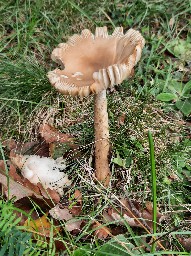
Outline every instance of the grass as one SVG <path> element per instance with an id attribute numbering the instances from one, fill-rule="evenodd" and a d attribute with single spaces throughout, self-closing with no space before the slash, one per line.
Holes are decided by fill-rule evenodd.
<path id="1" fill-rule="evenodd" d="M 150 151 L 150 159 L 151 169 L 152 183 L 152 187 L 153 211 L 153 233 L 155 234 L 157 231 L 157 192 L 156 179 L 157 181 L 156 174 L 155 164 L 154 147 L 153 140 L 151 132 L 149 130 L 148 135 Z M 154 253 L 156 249 L 156 245 L 157 244 L 153 243 L 151 252 Z"/>
<path id="2" fill-rule="evenodd" d="M 99 220 L 103 209 L 110 205 L 116 208 L 120 205 L 119 199 L 125 195 L 129 198 L 144 205 L 154 197 L 161 212 L 167 218 L 154 231 L 156 238 L 163 237 L 166 251 L 156 246 L 154 255 L 170 254 L 175 255 L 190 255 L 178 240 L 180 236 L 190 236 L 190 224 L 184 220 L 189 219 L 191 208 L 190 185 L 190 174 L 191 168 L 190 155 L 191 151 L 190 136 L 190 115 L 186 115 L 178 109 L 172 101 L 164 103 L 155 99 L 159 93 L 166 92 L 171 84 L 185 85 L 191 79 L 190 63 L 184 52 L 176 52 L 172 42 L 176 40 L 191 40 L 190 19 L 191 4 L 190 0 L 184 1 L 123 1 L 94 1 L 93 3 L 83 0 L 78 3 L 71 1 L 35 1 L 25 0 L 2 2 L 0 6 L 0 134 L 2 141 L 11 138 L 21 141 L 37 140 L 38 129 L 44 118 L 62 132 L 74 134 L 77 141 L 83 150 L 83 157 L 76 161 L 72 160 L 72 155 L 68 155 L 67 164 L 69 165 L 68 172 L 73 178 L 74 186 L 82 191 L 83 199 L 83 213 L 81 217 L 88 220 L 81 233 L 75 236 L 66 232 L 63 236 L 51 237 L 49 244 L 44 238 L 39 236 L 37 240 L 35 252 L 47 255 L 55 255 L 55 239 L 64 242 L 67 248 L 66 255 L 80 255 L 80 251 L 89 255 L 110 255 L 102 246 L 111 246 L 117 250 L 115 255 L 127 255 L 120 243 L 127 244 L 131 254 L 134 247 L 139 248 L 136 253 L 146 254 L 142 246 L 147 246 L 149 251 L 152 247 L 147 242 L 151 236 L 138 228 L 132 228 L 125 222 L 124 227 L 126 231 L 123 237 L 111 238 L 112 242 L 99 240 L 94 237 L 90 240 L 83 240 L 84 235 L 93 233 L 89 228 L 92 219 Z M 111 161 L 112 177 L 112 190 L 106 190 L 94 184 L 92 175 L 93 171 L 93 98 L 89 97 L 83 101 L 59 95 L 50 85 L 46 75 L 48 71 L 57 67 L 49 57 L 56 45 L 67 40 L 70 35 L 80 32 L 83 28 L 90 28 L 93 32 L 96 26 L 107 26 L 110 32 L 116 26 L 123 26 L 125 30 L 131 27 L 138 29 L 146 39 L 146 43 L 141 60 L 136 68 L 134 77 L 108 93 L 108 108 L 112 149 Z M 155 146 L 156 175 L 157 183 L 157 194 L 152 192 L 151 165 L 149 159 L 149 144 L 147 136 L 149 129 L 152 134 Z M 4 156 L 7 161 L 7 155 L 1 152 L 1 160 Z M 105 254 L 98 252 L 100 250 L 105 250 Z M 94 203 L 100 198 L 100 204 Z M 64 256 L 64 251 L 59 253 Z"/>

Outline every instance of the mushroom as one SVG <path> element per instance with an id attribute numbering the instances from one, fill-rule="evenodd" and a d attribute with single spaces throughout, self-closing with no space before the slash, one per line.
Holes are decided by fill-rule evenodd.
<path id="1" fill-rule="evenodd" d="M 108 158 L 110 145 L 109 140 L 109 131 L 107 105 L 106 93 L 106 89 L 122 83 L 126 79 L 131 76 L 134 67 L 140 59 L 143 46 L 144 46 L 145 41 L 141 34 L 136 30 L 130 29 L 124 35 L 122 27 L 117 27 L 111 35 L 108 36 L 107 27 L 97 27 L 94 35 L 87 29 L 83 30 L 80 36 L 76 34 L 69 38 L 67 43 L 61 43 L 53 51 L 51 56 L 52 60 L 58 63 L 62 69 L 56 69 L 48 73 L 48 77 L 52 85 L 60 92 L 67 95 L 84 97 L 90 94 L 95 94 L 94 109 L 95 150 L 95 160 L 96 178 L 106 186 L 108 186 L 110 179 L 109 159 Z"/>

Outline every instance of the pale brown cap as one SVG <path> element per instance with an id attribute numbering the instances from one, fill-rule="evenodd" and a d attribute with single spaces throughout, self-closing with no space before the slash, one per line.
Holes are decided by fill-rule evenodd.
<path id="1" fill-rule="evenodd" d="M 124 35 L 122 27 L 117 27 L 112 34 L 108 36 L 107 27 L 97 27 L 94 35 L 87 29 L 83 30 L 80 35 L 76 35 L 76 34 L 69 38 L 68 42 L 59 44 L 57 48 L 54 49 L 51 56 L 52 60 L 60 64 L 63 69 L 56 69 L 48 73 L 48 77 L 52 85 L 63 94 L 68 94 L 74 96 L 79 95 L 80 97 L 87 96 L 92 93 L 96 93 L 113 86 L 121 83 L 130 76 L 133 68 L 140 59 L 145 40 L 139 32 L 130 28 Z"/>

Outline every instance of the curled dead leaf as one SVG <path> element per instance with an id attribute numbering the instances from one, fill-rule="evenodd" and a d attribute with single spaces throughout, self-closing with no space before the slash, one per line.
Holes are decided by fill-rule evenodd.
<path id="1" fill-rule="evenodd" d="M 150 230 L 152 230 L 153 223 L 152 222 L 152 217 L 153 219 L 152 212 L 152 204 L 148 202 L 146 205 L 146 208 L 144 208 L 137 202 L 132 202 L 129 200 L 122 198 L 124 199 L 120 199 L 121 207 L 116 207 L 115 209 L 111 207 L 104 211 L 103 215 L 105 223 L 106 222 L 111 222 L 115 221 L 119 224 L 124 226 L 126 222 L 131 226 L 144 228 L 145 227 Z M 157 216 L 157 222 L 160 223 L 165 217 L 166 216 L 162 216 L 158 211 Z"/>
<path id="2" fill-rule="evenodd" d="M 91 227 L 93 228 L 91 229 L 97 229 L 94 231 L 94 235 L 99 239 L 105 239 L 109 236 L 111 236 L 111 229 L 108 229 L 110 228 L 104 226 L 100 223 L 97 221 L 93 223 Z"/>

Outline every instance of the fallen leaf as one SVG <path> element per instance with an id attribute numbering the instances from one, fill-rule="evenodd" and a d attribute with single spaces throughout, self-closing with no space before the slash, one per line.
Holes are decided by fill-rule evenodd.
<path id="1" fill-rule="evenodd" d="M 78 220 L 78 219 L 73 218 L 69 220 L 65 223 L 65 226 L 66 230 L 70 232 L 73 231 L 80 232 L 81 230 L 81 228 L 82 220 Z"/>
<path id="2" fill-rule="evenodd" d="M 58 203 L 60 201 L 60 197 L 59 193 L 55 190 L 53 190 L 49 188 L 45 189 L 42 185 L 43 184 L 37 183 L 37 185 L 40 190 L 41 195 L 45 198 L 47 199 L 51 199 L 54 203 Z"/>
<path id="3" fill-rule="evenodd" d="M 191 252 L 191 238 L 188 238 L 178 237 L 178 239 L 182 246 L 189 252 Z"/>
<path id="4" fill-rule="evenodd" d="M 112 221 L 116 221 L 117 224 L 121 225 L 125 225 L 125 221 L 126 222 L 131 226 L 138 227 L 141 225 L 136 221 L 136 217 L 132 217 L 134 216 L 125 211 L 120 208 L 118 208 L 114 209 L 110 207 L 107 212 L 108 212 L 108 214 L 112 220 Z"/>
<path id="5" fill-rule="evenodd" d="M 52 231 L 52 224 L 53 226 L 53 235 L 55 235 L 59 233 L 60 229 L 60 227 L 57 227 L 51 223 L 49 219 L 48 220 L 47 215 L 43 215 L 42 217 L 35 220 L 29 221 L 27 220 L 24 225 L 25 226 L 26 226 L 28 231 L 31 232 L 35 232 L 33 231 L 40 233 L 40 235 L 47 237 L 50 237 L 50 235 Z"/>
<path id="6" fill-rule="evenodd" d="M 43 196 L 44 199 L 48 199 L 52 200 L 56 203 L 58 203 L 60 199 L 60 197 L 59 195 L 55 190 L 51 190 L 50 188 L 45 189 L 42 185 L 41 183 L 37 183 L 36 185 L 30 182 L 28 179 L 24 178 L 17 174 L 15 166 L 14 166 L 11 164 L 9 168 L 9 175 L 14 181 L 18 182 L 25 187 L 30 189 L 34 192 L 38 194 Z"/>
<path id="7" fill-rule="evenodd" d="M 25 187 L 17 182 L 15 182 L 12 178 L 8 177 L 7 177 L 5 173 L 0 172 L 0 183 L 2 184 L 3 188 L 3 195 L 4 193 L 6 197 L 10 199 L 14 197 L 16 197 L 16 199 L 15 201 L 25 197 L 29 197 L 35 195 L 37 197 L 41 198 L 43 197 L 37 194 L 33 191 L 32 190 Z"/>
<path id="8" fill-rule="evenodd" d="M 104 226 L 100 223 L 97 221 L 93 223 L 91 227 L 93 228 L 91 229 L 97 229 L 94 231 L 94 235 L 99 239 L 105 239 L 109 236 L 111 235 L 111 229 L 108 229 L 110 228 Z"/>
<path id="9" fill-rule="evenodd" d="M 56 240 L 56 239 L 55 237 L 54 241 L 56 249 L 56 251 L 60 251 L 61 252 L 65 251 L 68 247 L 66 247 L 66 241 L 62 242 L 64 241 Z M 59 255 L 57 254 L 55 254 L 55 256 Z"/>
<path id="10" fill-rule="evenodd" d="M 55 159 L 61 157 L 62 157 L 66 158 L 69 150 L 73 150 L 71 151 L 76 154 L 74 155 L 76 156 L 80 155 L 78 148 L 79 147 L 75 144 L 74 143 L 74 138 L 72 135 L 68 134 L 64 134 L 58 131 L 53 127 L 47 124 L 44 124 L 40 126 L 39 131 L 41 135 L 41 136 L 45 141 L 45 142 L 49 144 L 49 156 Z"/>
<path id="11" fill-rule="evenodd" d="M 28 220 L 28 218 L 30 218 L 34 220 L 40 217 L 37 211 L 35 210 L 33 205 L 32 204 L 31 200 L 30 200 L 26 197 L 16 201 L 14 204 L 15 209 L 14 212 L 16 214 L 17 218 L 19 218 L 21 219 L 19 223 L 19 225 L 23 226 L 24 225 L 26 220 Z M 41 205 L 41 210 L 45 211 L 42 205 L 42 204 Z"/>
<path id="12" fill-rule="evenodd" d="M 5 141 L 2 143 L 6 146 L 9 151 L 10 149 L 10 157 L 17 155 L 15 154 L 19 154 L 23 155 L 25 154 L 32 155 L 37 155 L 47 157 L 49 156 L 49 144 L 45 142 L 45 140 L 40 137 L 38 141 L 27 142 L 25 143 L 14 142 L 10 141 L 10 142 Z"/>
<path id="13" fill-rule="evenodd" d="M 16 142 L 16 147 L 12 149 L 11 148 L 10 155 L 10 156 L 14 156 L 16 154 L 22 154 L 20 155 L 27 154 L 32 154 L 34 150 L 34 146 L 35 148 L 38 144 L 38 142 L 36 141 L 32 141 L 30 142 L 22 143 Z"/>
<path id="14" fill-rule="evenodd" d="M 21 184 L 23 184 L 23 180 L 24 181 L 22 177 L 17 173 L 16 168 L 13 164 L 10 163 L 9 168 L 9 175 L 12 179 L 13 177 L 13 180 L 19 182 Z"/>
<path id="15" fill-rule="evenodd" d="M 124 198 L 120 200 L 121 206 L 122 207 L 116 207 L 115 209 L 111 207 L 108 208 L 106 212 L 106 209 L 103 214 L 103 218 L 105 222 L 111 222 L 115 221 L 119 224 L 121 225 L 125 225 L 125 221 L 126 222 L 131 226 L 144 228 L 145 227 L 150 230 L 152 230 L 153 225 L 152 218 L 153 218 L 152 213 L 152 204 L 148 202 L 145 209 L 137 202 L 131 202 L 128 200 Z M 166 216 L 162 216 L 158 211 L 157 216 L 157 222 L 160 223 L 165 217 Z"/>
<path id="16" fill-rule="evenodd" d="M 109 222 L 110 223 L 114 221 L 114 220 L 111 215 L 111 212 L 107 212 L 111 209 L 109 207 L 107 210 L 106 208 L 103 212 L 103 222 L 105 223 Z"/>
<path id="17" fill-rule="evenodd" d="M 169 21 L 169 26 L 172 31 L 175 21 L 175 18 L 173 17 L 171 17 Z"/>
<path id="18" fill-rule="evenodd" d="M 45 142 L 46 141 L 41 138 L 39 138 L 38 144 L 33 147 L 33 152 L 32 150 L 31 154 L 36 155 L 43 157 L 49 157 L 50 155 L 50 153 L 49 144 Z"/>
<path id="19" fill-rule="evenodd" d="M 72 231 L 76 231 L 77 232 L 81 230 L 80 227 L 83 221 L 75 218 L 73 218 L 73 216 L 70 212 L 68 208 L 60 208 L 60 206 L 58 203 L 55 207 L 50 210 L 49 211 L 50 215 L 55 219 L 57 220 L 61 220 L 66 221 L 65 224 L 65 229 L 70 232 Z"/>
<path id="20" fill-rule="evenodd" d="M 11 139 L 8 139 L 2 142 L 2 144 L 3 146 L 7 148 L 7 149 L 11 151 L 12 149 L 16 148 L 17 144 L 15 140 Z"/>
<path id="21" fill-rule="evenodd" d="M 125 234 L 127 232 L 127 228 L 121 225 L 117 226 L 115 226 L 115 227 L 111 229 L 112 235 L 115 236 L 121 234 Z"/>
<path id="22" fill-rule="evenodd" d="M 60 208 L 59 204 L 58 203 L 55 207 L 50 210 L 49 211 L 50 215 L 54 218 L 58 220 L 69 220 L 73 218 L 72 214 L 70 212 L 67 208 Z"/>
<path id="23" fill-rule="evenodd" d="M 40 126 L 39 131 L 42 137 L 45 139 L 46 143 L 51 143 L 56 142 L 65 143 L 70 142 L 74 139 L 73 138 L 70 134 L 64 134 L 58 131 L 53 127 L 47 124 L 44 124 Z"/>

